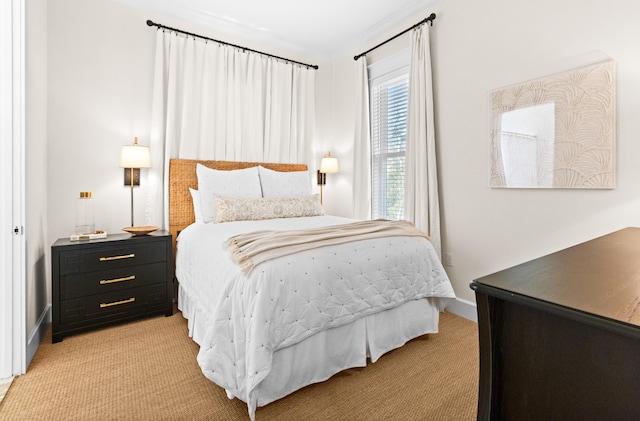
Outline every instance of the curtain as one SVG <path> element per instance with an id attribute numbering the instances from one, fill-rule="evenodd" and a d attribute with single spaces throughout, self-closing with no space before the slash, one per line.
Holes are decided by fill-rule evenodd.
<path id="1" fill-rule="evenodd" d="M 315 71 L 306 67 L 221 44 L 168 31 L 158 30 L 156 37 L 156 50 L 150 142 L 152 166 L 148 173 L 149 192 L 145 209 L 146 223 L 168 229 L 168 178 L 169 160 L 174 158 L 295 163 L 308 163 L 313 132 Z"/>
<path id="2" fill-rule="evenodd" d="M 366 56 L 363 56 L 355 61 L 356 85 L 356 120 L 354 138 L 354 180 L 353 185 L 354 215 L 356 219 L 371 219 L 371 151 L 369 103 L 369 86 Z"/>
<path id="3" fill-rule="evenodd" d="M 428 234 L 440 258 L 441 256 L 440 218 L 436 160 L 431 65 L 429 39 L 429 25 L 425 24 L 412 31 L 410 43 L 410 55 L 408 118 L 407 128 L 405 182 L 405 218 L 413 222 L 420 229 Z"/>

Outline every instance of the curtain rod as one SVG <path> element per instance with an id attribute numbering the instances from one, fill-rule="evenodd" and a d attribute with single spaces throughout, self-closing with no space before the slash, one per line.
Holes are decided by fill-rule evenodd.
<path id="1" fill-rule="evenodd" d="M 431 13 L 429 17 L 426 18 L 409 28 L 379 44 L 360 54 L 354 56 L 354 60 L 358 60 L 361 57 L 372 51 L 389 42 L 404 34 L 409 31 L 419 26 L 428 22 L 432 27 L 433 21 L 436 17 L 435 13 Z"/>
<path id="2" fill-rule="evenodd" d="M 190 36 L 191 36 L 215 42 L 221 44 L 230 46 L 244 50 L 260 54 L 266 56 L 271 57 L 293 63 L 305 66 L 309 68 L 317 69 L 320 67 L 317 65 L 313 65 L 304 63 L 297 61 L 274 55 L 245 47 L 203 36 L 178 29 L 166 26 L 161 24 L 155 23 L 150 20 L 145 21 L 149 27 L 154 26 Z"/>

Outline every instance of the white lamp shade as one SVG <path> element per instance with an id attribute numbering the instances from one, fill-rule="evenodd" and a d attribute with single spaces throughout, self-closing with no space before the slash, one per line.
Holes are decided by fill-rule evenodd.
<path id="1" fill-rule="evenodd" d="M 339 167 L 337 158 L 329 156 L 327 156 L 322 158 L 319 171 L 322 173 L 338 173 L 339 171 Z"/>
<path id="2" fill-rule="evenodd" d="M 150 153 L 149 147 L 134 144 L 129 146 L 123 146 L 121 150 L 120 161 L 120 167 L 125 168 L 151 168 Z"/>

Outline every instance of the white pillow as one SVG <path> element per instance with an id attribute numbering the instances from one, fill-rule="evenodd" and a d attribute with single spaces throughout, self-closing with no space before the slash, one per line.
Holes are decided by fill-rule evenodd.
<path id="1" fill-rule="evenodd" d="M 191 194 L 193 206 L 193 209 L 195 217 L 195 222 L 200 222 L 203 218 L 201 209 L 201 205 L 199 191 L 195 189 L 189 188 L 189 190 Z"/>
<path id="2" fill-rule="evenodd" d="M 215 206 L 216 195 L 237 197 L 254 198 L 260 198 L 262 194 L 257 167 L 228 171 L 212 169 L 200 164 L 196 164 L 196 173 L 198 180 L 198 186 L 203 222 L 208 223 L 215 220 L 216 204 Z"/>
<path id="3" fill-rule="evenodd" d="M 263 197 L 300 196 L 306 196 L 311 194 L 311 185 L 308 171 L 283 172 L 271 170 L 259 165 L 259 174 Z"/>
<path id="4" fill-rule="evenodd" d="M 319 195 L 315 195 L 284 197 L 256 198 L 248 198 L 228 197 L 218 196 L 216 202 L 217 211 L 215 220 L 217 223 L 224 222 L 251 220 L 258 220 L 280 218 L 303 217 L 324 215 L 324 211 L 319 201 Z"/>

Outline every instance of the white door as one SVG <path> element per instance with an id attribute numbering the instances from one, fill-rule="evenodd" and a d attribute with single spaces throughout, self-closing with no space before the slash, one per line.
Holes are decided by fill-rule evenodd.
<path id="1" fill-rule="evenodd" d="M 0 78 L 0 161 L 0 302 L 0 380 L 12 376 L 12 337 L 11 333 L 12 321 L 12 308 L 11 304 L 12 290 L 12 195 L 11 183 L 12 179 L 12 96 L 7 94 L 12 89 L 11 22 L 11 3 L 3 0 L 0 4 Z"/>
<path id="2" fill-rule="evenodd" d="M 0 1 L 0 380 L 25 372 L 25 348 L 26 344 L 24 294 L 25 283 L 24 272 L 25 238 L 23 234 L 22 222 L 24 218 L 24 77 L 24 0 Z"/>

